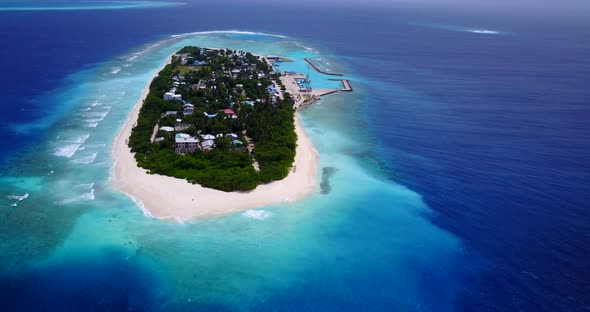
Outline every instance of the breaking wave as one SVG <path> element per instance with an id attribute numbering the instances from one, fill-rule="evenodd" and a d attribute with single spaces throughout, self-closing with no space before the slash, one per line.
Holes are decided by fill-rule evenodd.
<path id="1" fill-rule="evenodd" d="M 296 46 L 301 48 L 307 51 L 315 54 L 319 54 L 319 52 L 313 48 L 309 47 L 298 41 L 294 41 L 294 43 Z"/>
<path id="2" fill-rule="evenodd" d="M 90 183 L 81 184 L 74 186 L 77 188 L 79 188 L 89 190 L 93 188 L 94 184 L 94 182 L 92 182 Z"/>
<path id="3" fill-rule="evenodd" d="M 70 161 L 71 162 L 77 164 L 90 164 L 94 162 L 97 155 L 97 153 L 92 153 L 92 154 Z"/>
<path id="4" fill-rule="evenodd" d="M 93 122 L 102 121 L 110 112 L 112 107 L 110 106 L 106 106 L 106 111 L 100 112 L 97 111 L 93 112 L 89 112 L 82 115 L 82 117 L 87 117 L 86 121 Z"/>
<path id="5" fill-rule="evenodd" d="M 242 213 L 243 216 L 254 219 L 262 220 L 266 219 L 271 216 L 271 213 L 264 210 L 247 210 Z"/>
<path id="6" fill-rule="evenodd" d="M 89 138 L 90 134 L 85 134 L 73 139 L 64 141 L 64 143 L 70 143 L 66 145 L 55 149 L 53 155 L 60 157 L 71 158 L 85 141 Z"/>
<path id="7" fill-rule="evenodd" d="M 94 188 L 91 188 L 89 192 L 84 193 L 79 196 L 73 198 L 65 199 L 54 202 L 56 204 L 61 205 L 65 205 L 81 201 L 91 201 L 95 199 Z"/>
<path id="8" fill-rule="evenodd" d="M 29 197 L 29 193 L 26 193 L 22 195 L 11 195 L 7 197 L 12 200 L 17 200 L 10 206 L 16 207 L 20 201 L 22 201 Z"/>
<path id="9" fill-rule="evenodd" d="M 467 29 L 464 31 L 480 34 L 500 34 L 500 32 L 492 30 L 484 29 Z"/>
<path id="10" fill-rule="evenodd" d="M 468 27 L 456 25 L 441 24 L 431 23 L 410 23 L 413 25 L 424 27 L 439 29 L 451 31 L 464 32 L 479 34 L 496 35 L 503 34 L 502 32 L 495 30 L 488 29 L 484 28 Z"/>
<path id="11" fill-rule="evenodd" d="M 189 36 L 199 35 L 216 34 L 234 34 L 255 35 L 260 35 L 281 38 L 288 38 L 285 36 L 276 34 L 272 34 L 260 32 L 243 31 L 237 30 L 215 30 L 213 31 L 208 31 L 194 32 L 172 35 L 169 37 L 175 38 L 179 38 Z"/>

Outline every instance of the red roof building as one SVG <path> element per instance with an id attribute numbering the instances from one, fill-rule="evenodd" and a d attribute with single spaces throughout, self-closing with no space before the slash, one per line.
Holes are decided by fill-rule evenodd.
<path id="1" fill-rule="evenodd" d="M 234 110 L 230 109 L 224 109 L 223 112 L 224 114 L 229 115 L 235 115 L 235 114 Z"/>

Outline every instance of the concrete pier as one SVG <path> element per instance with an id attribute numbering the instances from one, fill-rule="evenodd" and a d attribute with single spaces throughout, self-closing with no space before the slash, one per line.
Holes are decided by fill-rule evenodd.
<path id="1" fill-rule="evenodd" d="M 345 91 L 349 92 L 353 91 L 352 87 L 349 80 L 341 80 L 342 84 L 343 84 L 343 88 L 339 91 Z"/>

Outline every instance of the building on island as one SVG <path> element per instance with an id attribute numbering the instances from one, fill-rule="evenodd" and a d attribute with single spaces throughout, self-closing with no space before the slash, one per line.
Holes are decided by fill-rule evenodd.
<path id="1" fill-rule="evenodd" d="M 208 134 L 203 134 L 205 135 L 201 135 L 201 138 L 205 141 L 210 140 L 214 140 L 216 137 L 214 135 Z"/>
<path id="2" fill-rule="evenodd" d="M 178 133 L 175 137 L 175 152 L 178 154 L 182 154 L 191 153 L 198 149 L 199 147 L 198 142 L 199 144 L 198 139 L 187 134 L 182 133 Z"/>
<path id="3" fill-rule="evenodd" d="M 194 107 L 190 106 L 185 106 L 183 109 L 183 115 L 190 115 L 194 113 Z"/>
<path id="4" fill-rule="evenodd" d="M 201 147 L 203 151 L 208 151 L 212 149 L 215 145 L 214 141 L 212 140 L 206 140 L 202 142 L 201 143 Z"/>
<path id="5" fill-rule="evenodd" d="M 237 117 L 237 115 L 236 115 L 234 110 L 230 109 L 224 109 L 223 112 L 226 116 L 225 118 L 228 119 L 226 118 L 236 119 Z"/>
<path id="6" fill-rule="evenodd" d="M 166 92 L 163 97 L 165 101 L 166 100 L 176 100 L 181 101 L 182 99 L 182 95 L 178 94 L 176 94 L 173 92 Z"/>
<path id="7" fill-rule="evenodd" d="M 159 130 L 167 132 L 174 132 L 174 127 L 164 126 L 162 127 L 160 127 Z"/>

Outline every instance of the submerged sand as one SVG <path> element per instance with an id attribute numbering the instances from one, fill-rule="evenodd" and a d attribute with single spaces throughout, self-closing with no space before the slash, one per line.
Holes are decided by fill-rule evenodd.
<path id="1" fill-rule="evenodd" d="M 182 221 L 194 218 L 204 218 L 223 215 L 268 205 L 293 202 L 304 198 L 313 193 L 317 190 L 317 179 L 318 154 L 302 126 L 296 112 L 295 121 L 296 131 L 298 139 L 295 159 L 293 169 L 285 179 L 267 184 L 258 186 L 255 190 L 248 192 L 225 192 L 203 187 L 197 184 L 191 184 L 184 180 L 166 176 L 148 174 L 146 169 L 138 167 L 133 154 L 127 144 L 132 129 L 138 118 L 140 108 L 149 91 L 149 84 L 161 69 L 147 82 L 140 98 L 117 134 L 112 147 L 112 155 L 114 162 L 111 172 L 111 184 L 114 189 L 125 194 L 134 200 L 146 215 L 158 218 Z"/>

